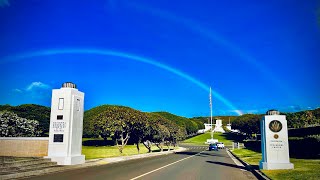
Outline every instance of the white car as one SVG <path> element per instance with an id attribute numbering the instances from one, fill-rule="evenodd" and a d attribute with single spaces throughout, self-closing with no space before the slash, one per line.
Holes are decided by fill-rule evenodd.
<path id="1" fill-rule="evenodd" d="M 224 149 L 225 148 L 224 143 L 220 142 L 218 142 L 216 143 L 218 148 L 220 149 Z"/>

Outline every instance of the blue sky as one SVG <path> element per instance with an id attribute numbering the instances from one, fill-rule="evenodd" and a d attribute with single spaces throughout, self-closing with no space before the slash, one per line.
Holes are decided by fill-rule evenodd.
<path id="1" fill-rule="evenodd" d="M 59 88 L 63 82 L 70 81 L 76 83 L 80 91 L 85 92 L 85 108 L 89 109 L 102 104 L 113 104 L 129 106 L 144 111 L 165 111 L 188 117 L 209 115 L 209 85 L 213 90 L 213 115 L 236 115 L 240 113 L 263 113 L 269 109 L 274 108 L 287 112 L 316 108 L 320 106 L 320 86 L 319 82 L 320 72 L 320 27 L 319 18 L 320 1 L 316 0 L 304 1 L 300 0 L 230 1 L 201 0 L 197 1 L 152 1 L 148 0 L 132 1 L 127 0 L 79 1 L 50 1 L 32 0 L 26 1 L 0 0 L 0 76 L 0 104 L 18 105 L 28 103 L 32 103 L 50 106 L 51 90 Z"/>

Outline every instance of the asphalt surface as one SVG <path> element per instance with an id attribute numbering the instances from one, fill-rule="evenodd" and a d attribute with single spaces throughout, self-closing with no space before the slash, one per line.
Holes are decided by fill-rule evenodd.
<path id="1" fill-rule="evenodd" d="M 213 151 L 208 151 L 208 147 L 190 146 L 187 151 L 177 153 L 148 158 L 133 160 L 123 162 L 79 169 L 56 173 L 52 173 L 46 175 L 28 178 L 26 179 L 39 180 L 66 180 L 66 179 L 70 180 L 75 179 L 75 180 L 88 179 L 92 180 L 101 179 L 110 179 L 114 180 L 123 179 L 141 179 L 164 180 L 176 179 L 180 180 L 207 179 L 240 179 L 257 179 L 251 172 L 246 170 L 243 166 L 236 165 L 234 161 L 229 156 L 225 150 Z"/>

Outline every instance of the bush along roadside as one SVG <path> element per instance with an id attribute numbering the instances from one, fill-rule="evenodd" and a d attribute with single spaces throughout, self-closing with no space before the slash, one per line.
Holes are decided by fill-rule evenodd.
<path id="1" fill-rule="evenodd" d="M 318 135 L 311 135 L 313 136 L 303 137 L 290 137 L 289 140 L 289 151 L 290 157 L 294 158 L 311 159 L 320 159 L 320 136 Z M 244 141 L 244 144 L 247 149 L 252 150 L 257 152 L 261 152 L 261 141 Z"/>

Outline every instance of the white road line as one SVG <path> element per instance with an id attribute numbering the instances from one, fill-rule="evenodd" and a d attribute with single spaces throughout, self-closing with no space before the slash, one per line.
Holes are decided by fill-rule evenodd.
<path id="1" fill-rule="evenodd" d="M 182 161 L 193 157 L 202 153 L 203 152 L 205 151 L 202 151 L 192 156 L 188 157 L 182 159 L 166 165 L 159 168 L 153 170 L 149 172 L 143 174 L 134 178 L 130 179 L 131 180 L 135 180 L 142 177 L 157 171 L 172 165 Z"/>
<path id="2" fill-rule="evenodd" d="M 229 154 L 229 157 L 233 160 L 235 164 L 239 166 L 244 167 L 244 165 L 240 162 L 227 150 L 226 149 L 228 156 Z"/>

